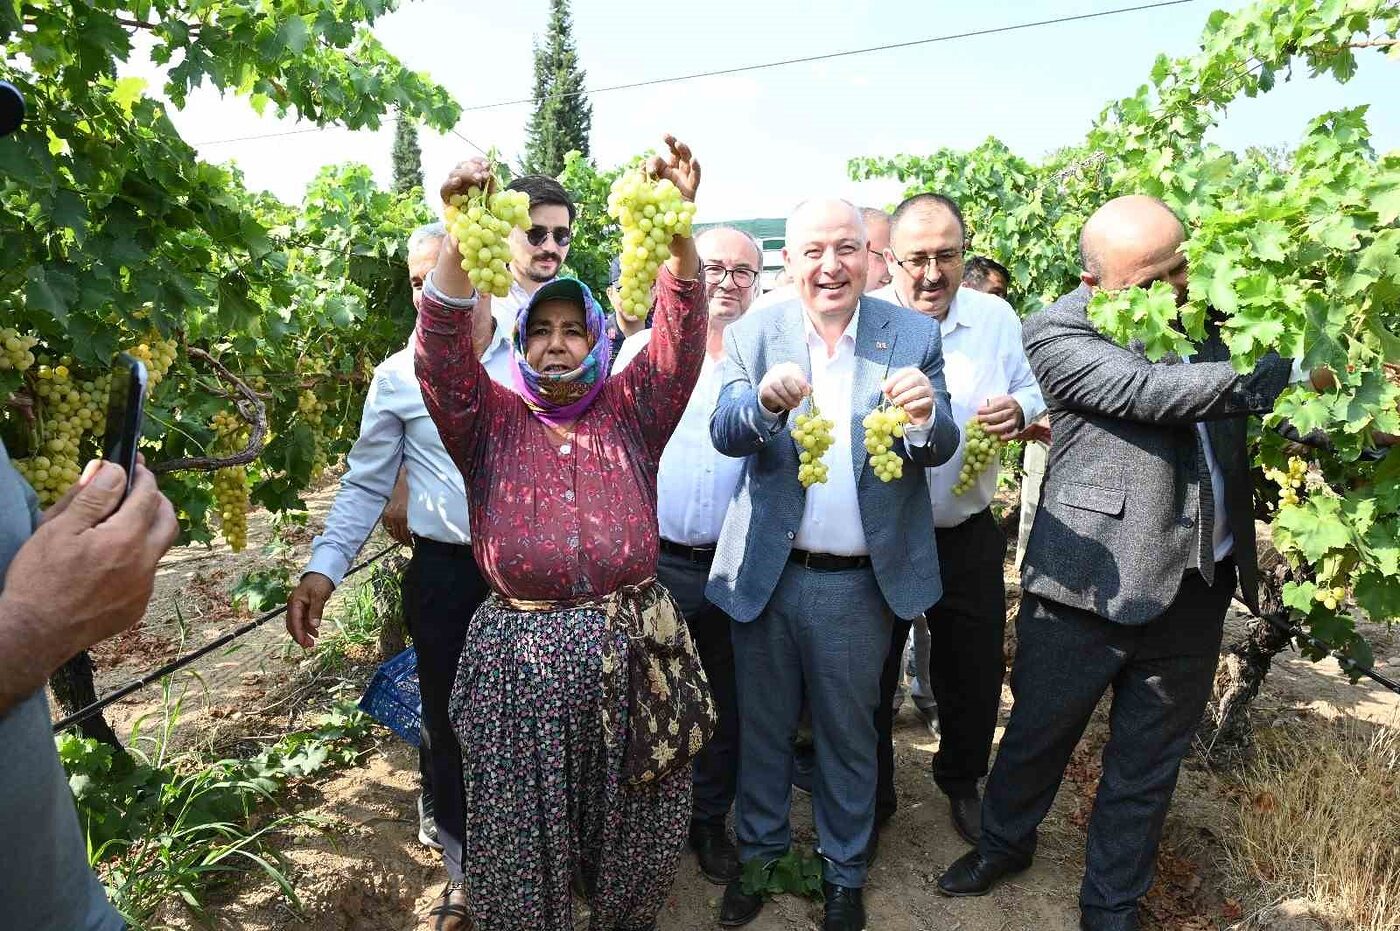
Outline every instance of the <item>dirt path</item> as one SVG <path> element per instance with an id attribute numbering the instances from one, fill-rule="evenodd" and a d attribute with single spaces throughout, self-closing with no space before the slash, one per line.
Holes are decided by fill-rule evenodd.
<path id="1" fill-rule="evenodd" d="M 381 730 L 380 739 L 360 766 L 294 792 L 283 807 L 319 822 L 281 835 L 303 910 L 294 913 L 272 885 L 249 877 L 213 895 L 209 928 L 245 931 L 392 931 L 412 929 L 444 882 L 437 858 L 416 841 L 417 754 Z M 941 870 L 966 849 L 949 824 L 946 802 L 929 777 L 928 763 L 937 745 L 906 702 L 895 725 L 900 809 L 886 830 L 866 894 L 870 928 L 882 931 L 1074 931 L 1086 820 L 1098 774 L 1097 756 L 1107 735 L 1102 707 L 1077 752 L 1042 835 L 1035 866 L 985 899 L 951 900 L 938 896 L 934 883 Z M 189 688 L 180 731 L 183 745 L 218 748 L 246 747 L 299 726 L 304 699 L 326 689 L 326 681 L 310 679 L 301 652 L 290 648 L 279 618 L 227 651 L 216 652 L 178 679 L 175 689 Z M 248 620 L 227 608 L 227 592 L 245 570 L 267 564 L 258 547 L 272 536 L 265 513 L 251 519 L 249 552 L 234 555 L 224 547 L 190 547 L 172 552 L 162 566 L 151 610 L 142 625 L 96 650 L 100 694 Z M 1222 874 L 1222 844 L 1236 800 L 1228 778 L 1206 772 L 1195 758 L 1188 760 L 1167 826 L 1157 883 L 1146 906 L 1146 928 L 1191 931 L 1230 926 L 1248 915 L 1225 893 L 1239 882 Z M 1400 703 L 1377 685 L 1346 683 L 1334 663 L 1314 664 L 1287 654 L 1271 674 L 1253 713 L 1263 722 L 1301 715 L 1350 716 L 1392 726 L 1400 725 Z M 715 928 L 720 888 L 704 881 L 688 854 L 659 922 L 663 931 Z M 821 906 L 791 897 L 780 897 L 749 926 L 754 931 L 793 931 L 820 928 Z M 108 721 L 124 736 L 138 718 L 160 712 L 160 691 L 152 687 L 113 707 Z M 309 526 L 292 534 L 300 566 L 314 529 L 319 529 L 336 487 L 331 483 L 309 497 Z M 798 793 L 793 801 L 794 844 L 810 846 L 814 841 L 809 798 Z M 1394 636 L 1378 635 L 1378 668 L 1400 677 L 1400 649 Z M 196 927 L 173 909 L 171 927 Z M 1002 724 L 1011 701 L 1003 692 Z"/>

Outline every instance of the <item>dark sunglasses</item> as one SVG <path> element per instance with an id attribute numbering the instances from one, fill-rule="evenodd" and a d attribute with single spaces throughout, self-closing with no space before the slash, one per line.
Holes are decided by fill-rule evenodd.
<path id="1" fill-rule="evenodd" d="M 562 248 L 570 243 L 572 236 L 571 228 L 564 226 L 551 228 L 540 226 L 531 226 L 525 233 L 525 238 L 530 245 L 536 247 L 541 246 L 551 234 L 555 243 Z"/>

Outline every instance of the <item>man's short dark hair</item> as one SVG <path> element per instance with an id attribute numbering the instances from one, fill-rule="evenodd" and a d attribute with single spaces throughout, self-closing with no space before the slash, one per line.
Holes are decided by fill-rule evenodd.
<path id="1" fill-rule="evenodd" d="M 538 206 L 546 205 L 566 207 L 571 226 L 576 218 L 576 208 L 564 187 L 555 179 L 545 175 L 530 174 L 517 177 L 505 186 L 507 190 L 525 192 L 529 198 L 529 206 L 531 210 Z"/>
<path id="2" fill-rule="evenodd" d="M 961 232 L 962 237 L 965 241 L 967 237 L 966 225 L 961 210 L 957 203 L 947 196 L 938 193 L 926 192 L 908 197 L 897 206 L 892 215 L 891 234 L 892 239 L 905 215 L 912 211 L 926 209 L 937 206 L 949 211 L 957 221 Z"/>
<path id="3" fill-rule="evenodd" d="M 966 262 L 963 277 L 964 283 L 985 283 L 990 273 L 999 273 L 1009 290 L 1011 283 L 1011 279 L 1008 269 L 1000 263 L 990 258 L 981 255 L 969 258 Z"/>

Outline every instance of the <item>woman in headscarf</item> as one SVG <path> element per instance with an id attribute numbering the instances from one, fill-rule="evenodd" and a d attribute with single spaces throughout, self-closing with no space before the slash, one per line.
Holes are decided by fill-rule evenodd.
<path id="1" fill-rule="evenodd" d="M 416 367 L 428 409 L 465 480 L 475 555 L 494 593 L 471 620 L 452 703 L 453 722 L 463 749 L 466 801 L 465 888 L 452 891 L 463 927 L 483 931 L 573 931 L 571 886 L 578 887 L 591 906 L 590 931 L 647 931 L 665 902 L 686 835 L 691 804 L 689 762 L 713 727 L 713 712 L 696 654 L 669 594 L 653 582 L 658 553 L 656 469 L 662 450 L 681 416 L 703 361 L 707 313 L 694 243 L 678 236 L 657 281 L 655 332 L 647 352 L 612 379 L 603 310 L 583 283 L 563 277 L 540 288 L 519 314 L 514 344 L 517 394 L 490 381 L 472 350 L 470 314 L 490 313 L 489 296 L 474 293 L 450 237 L 426 283 L 418 324 Z M 650 168 L 693 200 L 701 170 L 687 147 L 668 136 L 669 158 L 655 157 Z M 459 165 L 440 189 L 444 200 L 490 181 L 489 166 L 479 158 Z"/>

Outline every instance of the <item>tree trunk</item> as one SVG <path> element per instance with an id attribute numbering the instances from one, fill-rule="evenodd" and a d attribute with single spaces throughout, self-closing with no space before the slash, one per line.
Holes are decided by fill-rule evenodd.
<path id="1" fill-rule="evenodd" d="M 74 714 L 97 700 L 94 676 L 94 664 L 88 652 L 84 650 L 72 658 L 57 670 L 50 678 L 50 685 L 63 716 Z M 105 743 L 119 750 L 124 749 L 116 734 L 108 724 L 103 715 L 99 713 L 76 725 L 83 736 Z"/>
<path id="2" fill-rule="evenodd" d="M 408 634 L 403 609 L 402 587 L 404 571 L 409 559 L 400 551 L 391 553 L 379 562 L 371 571 L 370 583 L 374 597 L 377 616 L 380 620 L 379 645 L 381 660 L 386 661 L 401 653 L 407 646 Z"/>
<path id="3" fill-rule="evenodd" d="M 1227 649 L 1220 661 L 1211 700 L 1197 736 L 1208 764 L 1215 766 L 1225 765 L 1237 758 L 1251 744 L 1253 731 L 1248 711 L 1271 667 L 1273 658 L 1291 644 L 1289 610 L 1282 604 L 1282 588 L 1292 572 L 1286 561 L 1275 551 L 1270 550 L 1261 561 L 1260 586 L 1261 615 L 1252 619 L 1246 635 Z"/>

